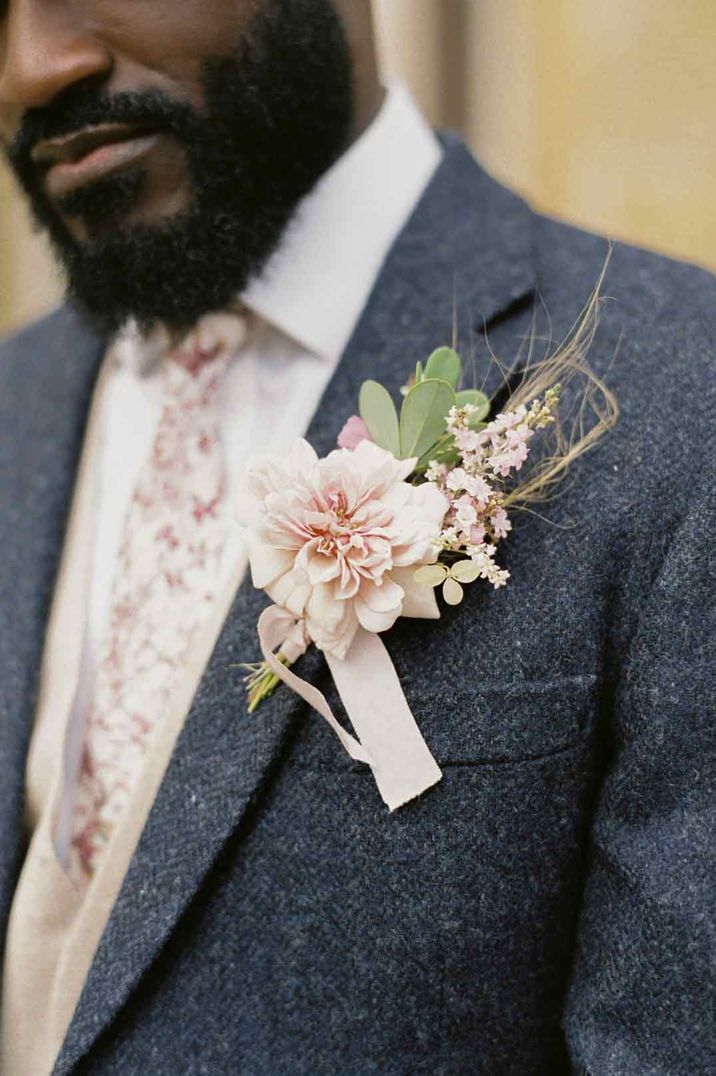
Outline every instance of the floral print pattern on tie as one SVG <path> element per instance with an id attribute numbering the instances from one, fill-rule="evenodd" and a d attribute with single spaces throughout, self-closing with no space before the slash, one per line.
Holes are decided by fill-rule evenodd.
<path id="1" fill-rule="evenodd" d="M 70 856 L 70 876 L 79 884 L 91 878 L 117 824 L 124 813 L 158 725 L 194 640 L 217 596 L 228 524 L 226 474 L 220 435 L 217 399 L 232 350 L 223 338 L 212 342 L 206 330 L 194 332 L 186 345 L 169 353 L 164 362 L 165 400 L 150 457 L 141 472 L 127 512 L 111 596 L 108 629 L 99 656 L 94 699 L 88 718 L 76 790 Z"/>

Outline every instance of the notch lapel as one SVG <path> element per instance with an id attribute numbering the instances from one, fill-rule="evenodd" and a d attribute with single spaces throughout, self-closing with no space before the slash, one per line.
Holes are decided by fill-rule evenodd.
<path id="1" fill-rule="evenodd" d="M 67 1076 L 109 1025 L 172 932 L 226 842 L 252 804 L 258 800 L 290 739 L 291 726 L 306 707 L 283 687 L 251 719 L 246 715 L 241 671 L 238 663 L 259 660 L 256 621 L 267 600 L 246 581 L 239 590 L 178 741 L 93 963 L 53 1076 Z M 321 456 L 331 449 L 344 421 L 356 408 L 360 384 L 368 377 L 378 378 L 395 394 L 416 360 L 453 338 L 453 328 L 469 350 L 473 343 L 473 332 L 533 290 L 530 210 L 486 176 L 458 140 L 447 140 L 445 158 L 414 215 L 392 249 L 347 350 L 306 435 Z M 301 661 L 300 675 L 313 679 L 322 667 L 322 656 L 313 649 Z"/>
<path id="2" fill-rule="evenodd" d="M 0 622 L 0 935 L 4 939 L 9 911 L 23 853 L 23 807 L 25 795 L 25 765 L 37 692 L 44 634 L 93 384 L 102 352 L 102 342 L 88 330 L 68 306 L 4 345 L 0 357 Z"/>

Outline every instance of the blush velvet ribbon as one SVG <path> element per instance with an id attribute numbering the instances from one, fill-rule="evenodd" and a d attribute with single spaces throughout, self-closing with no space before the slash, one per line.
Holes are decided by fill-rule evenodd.
<path id="1" fill-rule="evenodd" d="M 278 659 L 276 652 L 294 635 L 297 621 L 293 615 L 274 605 L 261 614 L 258 624 L 259 641 L 264 658 L 274 674 L 319 713 L 335 732 L 350 757 L 369 766 L 372 771 L 381 797 L 392 812 L 437 783 L 443 776 L 413 717 L 390 656 L 379 636 L 360 628 L 345 658 L 340 660 L 325 652 L 325 657 L 338 692 L 358 739 L 342 727 L 335 717 L 324 695 L 315 687 L 295 674 Z"/>

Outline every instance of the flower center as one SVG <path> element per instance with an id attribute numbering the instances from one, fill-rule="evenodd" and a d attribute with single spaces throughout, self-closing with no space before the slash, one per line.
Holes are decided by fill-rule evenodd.
<path id="1" fill-rule="evenodd" d="M 329 502 L 332 511 L 339 526 L 352 526 L 352 520 L 348 508 L 347 498 L 342 491 L 330 493 Z"/>
<path id="2" fill-rule="evenodd" d="M 385 529 L 390 523 L 392 515 L 384 506 L 374 505 L 375 511 L 366 511 L 366 505 L 355 505 L 341 489 L 326 492 L 317 513 L 311 521 L 310 531 L 317 542 L 315 549 L 323 556 L 336 557 L 345 562 L 346 558 L 352 562 L 357 558 L 360 563 L 367 557 L 385 557 L 390 545 Z"/>
<path id="3" fill-rule="evenodd" d="M 339 491 L 330 494 L 327 499 L 328 503 L 322 524 L 315 529 L 316 537 L 320 539 L 318 549 L 323 555 L 335 555 L 354 544 L 356 538 L 360 539 L 356 533 L 357 525 L 349 508 L 345 494 Z"/>

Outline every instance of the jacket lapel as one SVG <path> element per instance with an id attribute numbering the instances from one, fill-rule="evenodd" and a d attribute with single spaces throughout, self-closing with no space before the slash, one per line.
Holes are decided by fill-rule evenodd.
<path id="1" fill-rule="evenodd" d="M 23 809 L 25 786 L 25 764 L 38 685 L 43 638 L 91 392 L 101 352 L 101 342 L 86 329 L 68 306 L 6 345 L 1 356 L 0 389 L 0 589 L 0 819 L 0 937 L 4 937 L 7 918 L 23 852 Z"/>
<path id="2" fill-rule="evenodd" d="M 93 963 L 53 1076 L 66 1076 L 112 1020 L 171 933 L 222 848 L 248 809 L 260 796 L 289 741 L 291 726 L 304 707 L 287 689 L 279 690 L 252 719 L 246 716 L 240 663 L 259 659 L 255 625 L 266 598 L 247 581 L 240 587 L 179 739 Z M 420 205 L 390 253 L 359 324 L 306 436 L 321 455 L 332 448 L 345 418 L 355 410 L 361 381 L 374 376 L 396 393 L 416 360 L 456 336 L 469 350 L 478 329 L 532 291 L 531 216 L 526 206 L 486 177 L 458 140 L 447 140 L 445 158 Z M 301 674 L 309 680 L 317 674 L 323 660 L 314 649 L 302 659 Z"/>

